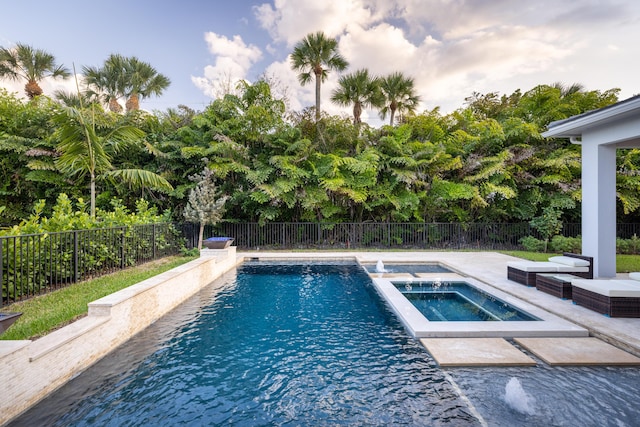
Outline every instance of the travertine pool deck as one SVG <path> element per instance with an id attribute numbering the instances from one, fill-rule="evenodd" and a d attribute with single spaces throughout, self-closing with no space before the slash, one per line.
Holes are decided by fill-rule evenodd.
<path id="1" fill-rule="evenodd" d="M 478 366 L 536 366 L 536 361 L 502 338 L 422 338 L 419 342 L 428 350 L 440 367 Z"/>
<path id="2" fill-rule="evenodd" d="M 345 251 L 327 252 L 279 252 L 253 251 L 245 253 L 238 253 L 239 256 L 266 258 L 334 259 L 339 258 L 355 259 L 362 263 L 374 264 L 381 259 L 385 264 L 402 263 L 440 263 L 461 275 L 478 281 L 535 307 L 587 331 L 592 336 L 635 355 L 640 357 L 640 318 L 610 318 L 580 306 L 574 305 L 571 300 L 563 300 L 537 290 L 535 287 L 528 287 L 507 279 L 507 262 L 520 259 L 495 252 L 436 252 L 428 251 L 382 252 Z M 437 275 L 444 277 L 444 273 Z"/>

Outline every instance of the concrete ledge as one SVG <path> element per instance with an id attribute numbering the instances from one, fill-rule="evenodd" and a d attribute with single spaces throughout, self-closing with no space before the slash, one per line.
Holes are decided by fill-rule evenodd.
<path id="1" fill-rule="evenodd" d="M 206 252 L 200 258 L 105 297 L 90 303 L 88 316 L 35 341 L 0 341 L 0 382 L 3 386 L 3 397 L 0 401 L 0 426 L 5 424 L 40 401 L 49 394 L 190 297 L 227 271 L 235 267 L 243 259 L 236 256 L 236 246 L 212 253 Z"/>
<path id="2" fill-rule="evenodd" d="M 109 317 L 98 317 L 93 316 L 81 318 L 66 327 L 53 332 L 31 343 L 30 350 L 31 355 L 28 361 L 33 362 L 42 357 L 68 344 L 75 339 L 80 337 L 84 337 L 94 329 L 109 321 Z"/>

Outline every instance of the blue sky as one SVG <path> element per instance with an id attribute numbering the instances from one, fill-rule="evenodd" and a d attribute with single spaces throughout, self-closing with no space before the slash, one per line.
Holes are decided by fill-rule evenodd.
<path id="1" fill-rule="evenodd" d="M 417 90 L 423 101 L 419 111 L 436 107 L 447 113 L 464 106 L 464 98 L 475 92 L 509 94 L 518 88 L 525 91 L 541 83 L 582 83 L 588 90 L 621 88 L 621 100 L 640 93 L 637 71 L 640 59 L 640 3 L 634 0 L 531 0 L 524 2 L 513 0 L 353 0 L 328 1 L 308 0 L 234 1 L 214 0 L 112 0 L 105 2 L 68 0 L 61 2 L 30 0 L 0 0 L 0 46 L 10 47 L 19 42 L 49 51 L 66 67 L 100 66 L 111 52 L 135 57 L 149 63 L 173 82 L 162 97 L 146 99 L 141 105 L 147 110 L 161 110 L 183 104 L 200 111 L 231 82 L 241 78 L 251 81 L 264 74 L 278 82 L 277 92 L 286 95 L 290 109 L 297 110 L 314 104 L 313 85 L 300 87 L 287 59 L 294 45 L 308 33 L 320 30 L 338 39 L 340 51 L 350 63 L 348 73 L 365 67 L 378 76 L 400 71 L 415 78 Z M 330 104 L 329 98 L 339 76 L 334 72 L 323 87 L 322 108 L 332 114 L 350 114 L 350 110 Z M 73 89 L 72 81 L 43 83 L 45 93 L 61 88 Z M 22 94 L 22 85 L 0 80 L 0 86 Z M 364 119 L 375 125 L 380 123 L 375 112 L 365 112 Z"/>

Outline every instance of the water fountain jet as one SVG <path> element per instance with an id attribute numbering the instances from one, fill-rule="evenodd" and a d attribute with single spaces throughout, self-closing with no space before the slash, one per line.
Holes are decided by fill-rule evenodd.
<path id="1" fill-rule="evenodd" d="M 526 393 L 518 379 L 513 376 L 506 385 L 504 399 L 507 404 L 513 409 L 521 413 L 528 415 L 534 415 L 535 413 L 533 407 L 534 399 Z"/>

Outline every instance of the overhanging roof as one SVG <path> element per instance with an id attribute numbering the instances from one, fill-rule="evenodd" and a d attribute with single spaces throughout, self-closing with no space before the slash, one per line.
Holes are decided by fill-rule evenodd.
<path id="1" fill-rule="evenodd" d="M 587 130 L 615 123 L 621 120 L 631 118 L 640 118 L 640 95 L 638 95 L 600 109 L 594 110 L 562 120 L 551 122 L 548 126 L 548 130 L 542 133 L 542 137 L 581 137 L 583 133 Z"/>

